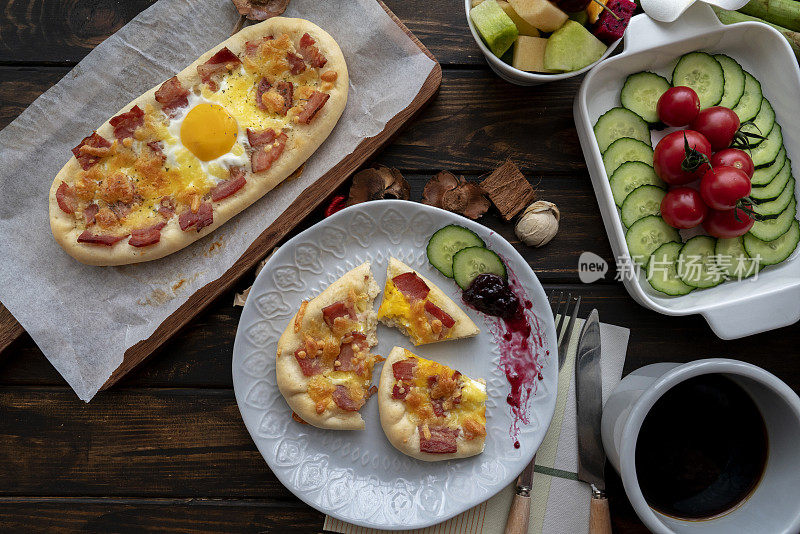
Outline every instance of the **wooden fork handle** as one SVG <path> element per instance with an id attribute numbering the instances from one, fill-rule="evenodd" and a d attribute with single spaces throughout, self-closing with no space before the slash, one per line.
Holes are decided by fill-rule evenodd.
<path id="1" fill-rule="evenodd" d="M 517 493 L 514 496 L 506 523 L 505 534 L 527 534 L 528 531 L 531 497 Z"/>

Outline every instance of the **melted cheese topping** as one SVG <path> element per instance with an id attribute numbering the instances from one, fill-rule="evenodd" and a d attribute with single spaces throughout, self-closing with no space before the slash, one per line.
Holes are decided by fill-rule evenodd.
<path id="1" fill-rule="evenodd" d="M 378 319 L 386 319 L 395 323 L 410 337 L 415 344 L 419 344 L 448 339 L 451 335 L 453 329 L 445 329 L 444 335 L 440 335 L 443 329 L 440 321 L 436 320 L 439 324 L 434 326 L 434 322 L 429 317 L 424 308 L 424 303 L 430 299 L 421 300 L 411 304 L 401 291 L 397 289 L 392 280 L 388 279 L 385 286 L 384 297 L 378 311 Z"/>
<path id="2" fill-rule="evenodd" d="M 285 55 L 297 49 L 288 35 L 283 34 L 271 40 L 263 40 L 258 51 L 252 55 L 241 54 L 242 66 L 219 77 L 217 91 L 213 91 L 203 82 L 189 88 L 189 104 L 170 117 L 161 112 L 160 105 L 147 105 L 144 110 L 144 124 L 135 131 L 132 139 L 114 140 L 110 155 L 103 158 L 90 169 L 76 173 L 72 184 L 79 200 L 74 216 L 79 230 L 86 229 L 83 212 L 90 204 L 97 204 L 100 210 L 91 232 L 118 234 L 159 223 L 165 219 L 157 212 L 162 198 L 169 197 L 174 205 L 176 215 L 188 210 L 196 212 L 200 203 L 218 183 L 229 178 L 231 167 L 241 167 L 250 172 L 250 161 L 247 129 L 260 130 L 271 128 L 278 134 L 284 131 L 289 136 L 308 97 L 315 89 L 330 90 L 334 84 L 324 80 L 335 79 L 335 71 L 321 72 L 307 63 L 304 73 L 292 75 Z M 285 115 L 260 109 L 256 102 L 257 86 L 264 76 L 273 86 L 280 81 L 291 81 L 294 86 L 293 106 Z M 134 197 L 118 200 L 103 193 L 112 179 L 133 191 Z M 158 142 L 165 158 L 146 146 L 153 142 Z"/>
<path id="3" fill-rule="evenodd" d="M 353 339 L 352 332 L 365 334 L 367 329 L 366 322 L 358 318 L 354 321 L 348 318 L 337 319 L 334 329 L 329 328 L 321 314 L 316 317 L 309 317 L 304 323 L 305 348 L 308 353 L 322 348 L 322 357 L 326 370 L 322 373 L 310 377 L 307 392 L 316 405 L 317 414 L 337 407 L 332 395 L 338 385 L 345 386 L 348 390 L 348 396 L 354 400 L 365 399 L 369 392 L 374 365 L 384 359 L 380 356 L 371 353 L 365 342 L 363 351 L 354 350 L 353 361 L 362 364 L 363 372 L 336 370 L 335 365 L 342 344 L 350 343 Z M 358 316 L 368 310 L 368 295 L 351 290 L 345 302 L 355 310 Z"/>
<path id="4" fill-rule="evenodd" d="M 458 378 L 461 399 L 459 403 L 452 406 L 443 417 L 436 416 L 431 401 L 431 390 L 428 379 L 433 376 L 447 379 L 453 376 L 454 370 L 436 362 L 418 357 L 406 350 L 405 357 L 416 360 L 413 382 L 409 384 L 403 381 L 403 387 L 410 387 L 405 403 L 412 418 L 418 425 L 436 423 L 452 428 L 463 428 L 466 440 L 481 435 L 485 435 L 485 403 L 488 398 L 485 385 L 462 374 Z"/>

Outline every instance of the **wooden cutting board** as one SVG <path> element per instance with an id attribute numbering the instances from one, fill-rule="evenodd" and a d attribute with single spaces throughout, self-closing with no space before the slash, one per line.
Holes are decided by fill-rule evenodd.
<path id="1" fill-rule="evenodd" d="M 406 108 L 391 119 L 382 132 L 361 142 L 358 147 L 301 194 L 270 227 L 259 236 L 232 267 L 218 279 L 195 292 L 188 300 L 163 322 L 149 338 L 141 341 L 127 350 L 122 363 L 109 378 L 103 389 L 110 387 L 141 363 L 219 296 L 229 290 L 240 277 L 247 273 L 279 243 L 299 223 L 326 199 L 366 161 L 387 144 L 406 123 L 436 95 L 442 80 L 442 70 L 437 62 L 415 98 Z M 0 302 L 0 353 L 25 331 Z M 380 0 L 376 0 L 393 20 L 427 56 L 436 61 L 435 57 L 397 17 Z"/>

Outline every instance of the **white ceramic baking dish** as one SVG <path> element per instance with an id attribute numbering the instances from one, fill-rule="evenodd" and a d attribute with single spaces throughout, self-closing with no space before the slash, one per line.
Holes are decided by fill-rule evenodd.
<path id="1" fill-rule="evenodd" d="M 628 74 L 646 70 L 669 74 L 679 55 L 697 50 L 728 54 L 761 81 L 763 92 L 776 110 L 776 119 L 782 126 L 787 153 L 800 168 L 800 125 L 797 118 L 800 102 L 800 70 L 790 47 L 781 34 L 765 24 L 750 22 L 722 26 L 708 5 L 698 2 L 673 23 L 659 23 L 644 15 L 634 16 L 625 35 L 623 52 L 603 62 L 587 74 L 574 101 L 574 114 L 580 141 L 613 251 L 617 258 L 630 261 L 623 227 L 614 202 L 592 127 L 601 114 L 619 104 L 619 92 Z M 790 258 L 778 265 L 765 268 L 755 279 L 727 282 L 711 289 L 697 290 L 682 297 L 669 297 L 653 290 L 641 274 L 636 278 L 627 277 L 624 284 L 631 296 L 644 306 L 667 315 L 702 314 L 716 334 L 722 339 L 734 339 L 796 323 L 800 318 L 800 255 L 796 250 Z M 794 193 L 800 198 L 800 180 Z"/>

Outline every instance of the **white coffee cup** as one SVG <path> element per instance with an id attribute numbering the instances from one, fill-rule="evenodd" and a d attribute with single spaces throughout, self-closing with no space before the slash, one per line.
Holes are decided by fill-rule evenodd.
<path id="1" fill-rule="evenodd" d="M 800 399 L 794 391 L 778 378 L 763 369 L 744 362 L 727 359 L 705 359 L 684 364 L 672 363 L 660 363 L 645 366 L 627 375 L 617 386 L 604 406 L 602 421 L 602 439 L 609 460 L 621 476 L 626 494 L 638 516 L 651 531 L 657 534 L 797 534 L 800 530 Z M 745 389 L 754 400 L 764 419 L 768 435 L 768 455 L 764 474 L 754 492 L 741 504 L 725 514 L 705 520 L 684 520 L 665 515 L 651 508 L 646 502 L 638 482 L 635 464 L 636 443 L 643 420 L 654 404 L 667 390 L 688 379 L 702 374 L 723 374 Z"/>

